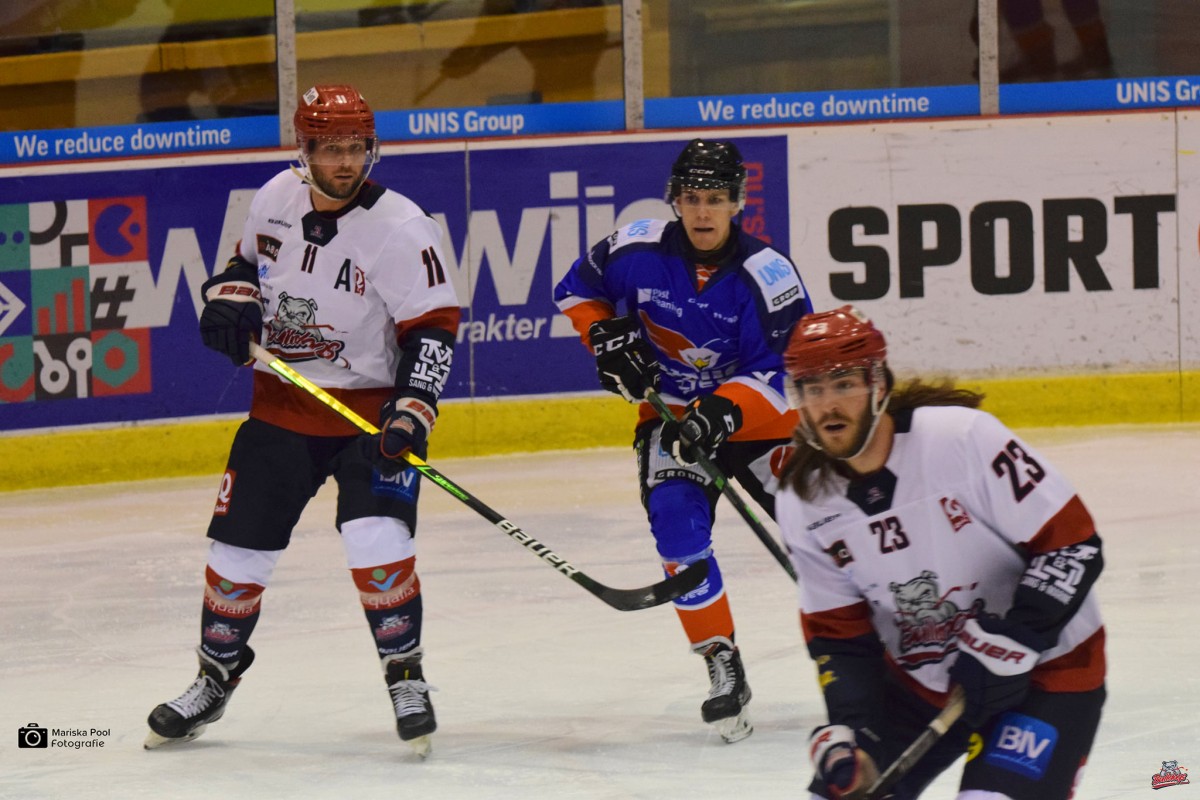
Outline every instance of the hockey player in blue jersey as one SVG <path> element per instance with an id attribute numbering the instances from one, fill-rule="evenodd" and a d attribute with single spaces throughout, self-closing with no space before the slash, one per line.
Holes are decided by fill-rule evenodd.
<path id="1" fill-rule="evenodd" d="M 674 604 L 693 651 L 704 657 L 712 686 L 701 710 L 703 721 L 714 724 L 726 742 L 738 741 L 753 732 L 745 709 L 751 694 L 737 646 L 731 610 L 712 545 L 712 523 L 720 490 L 696 463 L 695 452 L 709 456 L 725 475 L 734 477 L 772 516 L 779 469 L 790 451 L 791 433 L 798 421 L 784 394 L 781 354 L 794 323 L 813 309 L 797 269 L 787 257 L 740 229 L 736 221 L 745 203 L 745 166 L 734 142 L 694 139 L 684 149 L 673 165 L 665 196 L 678 218 L 638 220 L 615 231 L 578 260 L 555 288 L 554 300 L 595 354 L 601 386 L 641 406 L 634 438 L 642 500 L 665 572 L 672 574 L 703 558 L 711 559 L 707 581 Z M 658 390 L 679 418 L 666 424 L 643 398 L 647 389 Z"/>

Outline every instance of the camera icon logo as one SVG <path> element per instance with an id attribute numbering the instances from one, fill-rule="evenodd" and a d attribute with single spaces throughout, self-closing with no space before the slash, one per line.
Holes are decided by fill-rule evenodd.
<path id="1" fill-rule="evenodd" d="M 47 748 L 49 743 L 48 731 L 44 728 L 40 727 L 35 723 L 31 723 L 26 727 L 18 728 L 18 748 Z"/>

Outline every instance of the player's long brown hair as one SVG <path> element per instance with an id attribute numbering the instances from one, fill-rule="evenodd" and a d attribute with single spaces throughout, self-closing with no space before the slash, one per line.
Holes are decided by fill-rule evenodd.
<path id="1" fill-rule="evenodd" d="M 813 501 L 820 491 L 829 487 L 842 462 L 831 458 L 825 453 L 810 446 L 805 439 L 802 431 L 798 428 L 794 434 L 795 451 L 786 463 L 781 474 L 781 483 L 790 486 L 802 500 Z M 970 408 L 978 408 L 984 398 L 983 394 L 955 386 L 952 380 L 946 379 L 935 382 L 926 382 L 918 378 L 892 389 L 886 413 L 893 414 L 897 412 L 927 406 L 962 406 Z M 886 370 L 886 381 L 888 386 L 894 386 L 894 379 L 891 372 Z"/>

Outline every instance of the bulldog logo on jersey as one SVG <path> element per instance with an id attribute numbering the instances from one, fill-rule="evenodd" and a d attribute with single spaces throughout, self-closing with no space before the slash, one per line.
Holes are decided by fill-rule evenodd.
<path id="1" fill-rule="evenodd" d="M 318 324 L 317 319 L 318 306 L 315 300 L 295 297 L 281 292 L 277 302 L 277 310 L 269 326 L 266 347 L 282 355 L 289 361 L 300 361 L 321 359 L 345 366 L 350 366 L 340 355 L 345 346 L 343 341 L 325 338 L 325 331 L 333 330 L 331 326 Z"/>
<path id="2" fill-rule="evenodd" d="M 1151 787 L 1156 790 L 1169 786 L 1181 785 L 1190 783 L 1186 767 L 1180 767 L 1177 760 L 1162 761 L 1162 766 L 1158 773 L 1153 775 L 1151 781 Z"/>
<path id="3" fill-rule="evenodd" d="M 966 611 L 948 598 L 956 592 L 973 589 L 975 585 L 953 587 L 945 593 L 940 592 L 936 573 L 925 569 L 919 576 L 903 583 L 891 582 L 888 587 L 893 594 L 896 610 L 896 624 L 900 634 L 899 646 L 902 654 L 897 661 L 906 669 L 915 670 L 927 664 L 940 662 L 949 654 L 956 651 L 956 642 L 959 634 L 966 621 L 982 612 L 986 603 L 981 599 L 976 599 Z"/>

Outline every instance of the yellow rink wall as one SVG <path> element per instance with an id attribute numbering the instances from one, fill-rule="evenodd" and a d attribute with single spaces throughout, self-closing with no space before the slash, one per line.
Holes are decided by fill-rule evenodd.
<path id="1" fill-rule="evenodd" d="M 220 474 L 240 418 L 166 424 L 153 424 L 0 437 L 0 491 L 159 478 Z M 962 386 L 986 393 L 985 408 L 1013 428 L 1200 421 L 1200 372 L 1150 373 L 962 381 Z M 532 451 L 630 446 L 636 409 L 612 396 L 574 396 L 539 399 L 445 402 L 428 457 L 436 464 L 438 459 Z"/>

